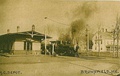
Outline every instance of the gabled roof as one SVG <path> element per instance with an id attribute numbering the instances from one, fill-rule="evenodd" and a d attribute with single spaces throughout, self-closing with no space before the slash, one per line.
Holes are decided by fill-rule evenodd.
<path id="1" fill-rule="evenodd" d="M 5 34 L 1 35 L 0 36 L 0 41 L 4 39 L 20 39 L 31 38 L 39 40 L 40 39 L 45 39 L 45 35 L 46 34 L 42 34 L 38 32 L 34 31 L 24 31 L 24 32 L 10 33 Z M 47 36 L 46 37 L 48 39 L 53 37 Z"/>
<path id="2" fill-rule="evenodd" d="M 102 38 L 107 39 L 113 39 L 113 33 L 109 32 L 100 32 L 100 36 L 101 34 Z"/>
<path id="3" fill-rule="evenodd" d="M 113 33 L 109 32 L 99 32 L 99 36 L 100 36 L 104 39 L 113 39 Z M 97 35 L 98 37 L 98 32 L 96 32 L 93 37 L 95 37 Z"/>

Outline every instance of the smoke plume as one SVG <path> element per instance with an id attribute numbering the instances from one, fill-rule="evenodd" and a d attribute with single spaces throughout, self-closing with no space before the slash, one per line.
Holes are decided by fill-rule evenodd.
<path id="1" fill-rule="evenodd" d="M 72 40 L 76 41 L 74 42 L 78 42 L 82 39 L 83 40 L 85 40 L 85 31 L 87 23 L 92 16 L 97 10 L 97 7 L 95 2 L 87 2 L 83 3 L 82 7 L 81 5 L 76 8 L 73 12 L 73 19 L 74 19 L 72 23 L 71 24 L 71 32 Z"/>

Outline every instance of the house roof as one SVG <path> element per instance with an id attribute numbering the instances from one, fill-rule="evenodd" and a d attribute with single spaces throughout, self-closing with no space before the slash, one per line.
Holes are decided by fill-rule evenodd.
<path id="1" fill-rule="evenodd" d="M 42 34 L 38 32 L 34 31 L 24 31 L 24 32 L 10 33 L 5 34 L 1 35 L 0 36 L 0 41 L 3 40 L 7 39 L 11 39 L 20 40 L 28 38 L 37 39 L 35 40 L 45 39 L 45 35 L 46 34 Z M 47 36 L 46 37 L 48 39 L 53 37 Z"/>
<path id="2" fill-rule="evenodd" d="M 107 39 L 113 39 L 113 33 L 109 32 L 100 32 L 100 36 L 101 34 L 102 38 Z"/>
<path id="3" fill-rule="evenodd" d="M 99 32 L 99 36 L 100 36 L 104 39 L 113 39 L 113 33 L 111 32 Z M 98 36 L 98 32 L 97 32 L 93 35 L 94 38 L 97 34 Z"/>

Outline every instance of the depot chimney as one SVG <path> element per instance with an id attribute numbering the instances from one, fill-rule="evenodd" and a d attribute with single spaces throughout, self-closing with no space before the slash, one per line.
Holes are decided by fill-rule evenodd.
<path id="1" fill-rule="evenodd" d="M 10 33 L 10 31 L 11 30 L 7 29 L 7 33 Z"/>
<path id="2" fill-rule="evenodd" d="M 20 28 L 21 27 L 17 26 L 17 32 L 19 32 Z"/>
<path id="3" fill-rule="evenodd" d="M 32 31 L 35 31 L 35 25 L 32 25 Z"/>

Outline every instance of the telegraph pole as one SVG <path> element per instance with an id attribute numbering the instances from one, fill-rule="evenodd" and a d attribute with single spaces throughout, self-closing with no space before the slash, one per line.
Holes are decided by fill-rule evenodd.
<path id="1" fill-rule="evenodd" d="M 118 56 L 119 52 L 119 25 L 117 20 L 117 28 L 115 29 L 117 29 L 116 33 L 117 39 L 117 46 L 116 57 L 120 57 Z"/>
<path id="2" fill-rule="evenodd" d="M 113 30 L 113 57 L 115 57 L 115 30 Z"/>
<path id="3" fill-rule="evenodd" d="M 101 28 L 98 28 L 98 56 L 100 56 L 100 37 L 99 39 L 100 30 L 99 29 Z"/>
<path id="4" fill-rule="evenodd" d="M 116 26 L 114 32 L 114 42 L 115 44 L 115 38 L 117 40 L 116 53 L 115 52 L 117 58 L 118 56 L 119 58 L 119 32 L 120 28 L 119 30 L 120 21 L 119 23 L 120 17 L 119 19 L 117 15 L 117 17 Z M 115 46 L 116 45 L 114 45 L 114 46 Z M 113 51 L 114 51 L 114 50 L 113 49 Z"/>
<path id="5" fill-rule="evenodd" d="M 45 38 L 45 56 L 47 52 L 46 45 L 46 29 L 47 27 L 44 28 Z M 43 18 L 46 19 L 47 19 L 47 17 Z M 45 24 L 45 26 L 46 26 L 46 25 Z"/>
<path id="6" fill-rule="evenodd" d="M 117 33 L 117 56 L 115 57 L 120 57 L 118 56 L 119 52 L 119 33 Z M 118 30 L 119 32 L 119 29 Z"/>
<path id="7" fill-rule="evenodd" d="M 46 45 L 46 30 L 45 33 L 45 56 L 46 54 L 46 50 L 47 52 Z"/>
<path id="8" fill-rule="evenodd" d="M 89 57 L 89 35 L 88 24 L 86 27 L 86 48 L 87 54 Z"/>

